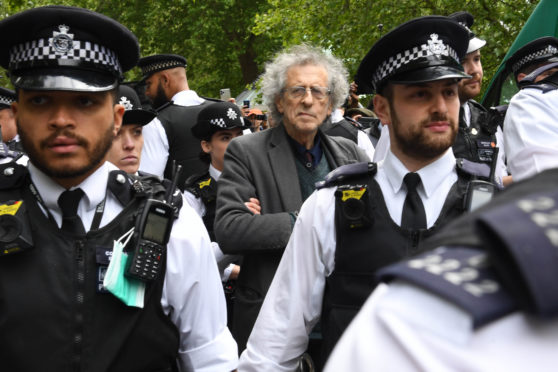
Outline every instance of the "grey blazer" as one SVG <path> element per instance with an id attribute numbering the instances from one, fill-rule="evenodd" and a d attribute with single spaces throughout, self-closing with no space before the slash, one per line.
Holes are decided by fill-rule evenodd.
<path id="1" fill-rule="evenodd" d="M 274 128 L 234 139 L 227 148 L 225 155 L 224 169 L 219 179 L 219 183 L 214 230 L 220 247 L 225 254 L 242 254 L 244 258 L 237 284 L 232 330 L 239 347 L 239 353 L 243 350 L 256 318 L 293 228 L 292 219 L 289 213 L 298 211 L 303 203 L 293 151 L 283 125 Z M 341 165 L 369 160 L 365 153 L 352 142 L 344 138 L 328 136 L 319 131 L 325 156 L 332 170 Z M 254 215 L 243 205 L 252 197 L 259 199 L 261 206 L 261 215 Z"/>

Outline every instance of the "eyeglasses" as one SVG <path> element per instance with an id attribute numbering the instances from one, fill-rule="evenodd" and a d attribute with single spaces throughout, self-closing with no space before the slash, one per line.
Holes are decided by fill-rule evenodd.
<path id="1" fill-rule="evenodd" d="M 286 94 L 292 99 L 300 99 L 306 95 L 309 90 L 314 99 L 321 100 L 325 99 L 330 93 L 330 89 L 326 87 L 316 86 L 309 87 L 297 86 L 293 86 L 291 87 L 285 88 L 281 91 L 288 93 Z"/>

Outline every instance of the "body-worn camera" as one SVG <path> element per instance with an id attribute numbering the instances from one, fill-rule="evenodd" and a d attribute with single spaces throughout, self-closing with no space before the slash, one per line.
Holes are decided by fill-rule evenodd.
<path id="1" fill-rule="evenodd" d="M 28 249 L 32 248 L 33 242 L 28 220 L 26 216 L 26 210 L 23 200 L 14 201 L 12 200 L 0 205 L 0 255 L 2 256 L 21 252 Z"/>

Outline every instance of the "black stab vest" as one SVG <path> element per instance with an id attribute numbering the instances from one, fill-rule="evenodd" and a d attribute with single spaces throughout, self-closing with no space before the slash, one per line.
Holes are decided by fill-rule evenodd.
<path id="1" fill-rule="evenodd" d="M 471 110 L 471 115 L 470 124 L 467 128 L 466 124 L 460 121 L 456 138 L 452 148 L 456 158 L 464 158 L 473 162 L 491 164 L 493 160 L 494 150 L 494 146 L 498 146 L 495 134 L 497 130 L 497 125 L 498 121 L 493 117 L 494 113 L 488 111 L 478 103 L 470 100 L 467 103 Z"/>
<path id="2" fill-rule="evenodd" d="M 190 129 L 196 124 L 198 114 L 205 106 L 211 102 L 206 100 L 203 104 L 192 106 L 181 106 L 170 103 L 161 107 L 158 112 L 158 117 L 166 133 L 169 145 L 169 155 L 164 172 L 164 178 L 172 179 L 173 173 L 173 159 L 177 164 L 182 165 L 182 172 L 177 184 L 182 192 L 184 189 L 185 180 L 194 174 L 198 174 L 207 170 L 207 164 L 202 161 L 199 157 L 201 150 L 200 140 L 193 136 Z"/>
<path id="3" fill-rule="evenodd" d="M 29 189 L 29 179 L 27 174 L 20 188 L 0 190 L 0 201 L 21 200 L 27 205 L 28 217 L 35 246 L 27 251 L 0 257 L 0 356 L 3 371 L 69 371 L 98 372 L 175 371 L 180 337 L 175 326 L 164 313 L 160 303 L 164 278 L 164 268 L 155 282 L 146 285 L 144 309 L 127 306 L 110 293 L 97 292 L 100 256 L 113 249 L 113 242 L 135 225 L 135 218 L 141 199 L 133 197 L 118 216 L 107 225 L 97 230 L 92 230 L 82 239 L 69 235 L 61 230 L 43 214 Z M 166 265 L 166 253 L 163 258 L 163 269 Z"/>
<path id="4" fill-rule="evenodd" d="M 378 283 L 376 276 L 377 270 L 411 255 L 420 249 L 422 241 L 437 232 L 444 224 L 460 215 L 464 212 L 464 202 L 469 178 L 458 174 L 458 180 L 451 188 L 438 219 L 431 228 L 423 230 L 412 230 L 401 228 L 390 218 L 381 189 L 373 177 L 361 178 L 362 182 L 354 181 L 350 184 L 368 185 L 364 200 L 368 209 L 368 225 L 357 228 L 349 228 L 345 215 L 350 214 L 355 210 L 351 207 L 344 215 L 339 188 L 336 194 L 335 220 L 336 236 L 335 269 L 327 279 L 323 301 L 321 322 L 324 341 L 322 347 L 322 356 L 325 360 L 346 328 Z"/>

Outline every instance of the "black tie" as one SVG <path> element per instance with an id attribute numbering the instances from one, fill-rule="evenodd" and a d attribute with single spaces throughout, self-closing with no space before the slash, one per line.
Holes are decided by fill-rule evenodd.
<path id="1" fill-rule="evenodd" d="M 426 229 L 426 217 L 424 208 L 420 196 L 418 195 L 417 188 L 421 181 L 420 175 L 410 172 L 405 175 L 404 180 L 407 190 L 407 195 L 403 207 L 401 225 L 401 227 L 411 229 Z"/>
<path id="2" fill-rule="evenodd" d="M 84 194 L 83 190 L 79 188 L 72 191 L 64 191 L 60 196 L 58 200 L 58 204 L 62 212 L 62 225 L 61 229 L 66 232 L 69 232 L 74 234 L 85 235 L 85 230 L 81 220 L 77 213 L 78 206 L 81 199 Z"/>

